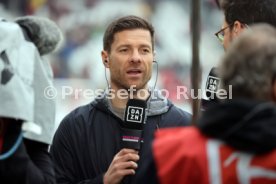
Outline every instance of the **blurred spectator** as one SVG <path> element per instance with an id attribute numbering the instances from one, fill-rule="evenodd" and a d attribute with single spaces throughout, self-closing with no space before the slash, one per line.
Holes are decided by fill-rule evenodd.
<path id="1" fill-rule="evenodd" d="M 142 168 L 143 172 L 140 173 L 138 183 L 187 184 L 193 183 L 200 184 L 211 184 L 215 183 L 232 184 L 265 184 L 271 184 L 276 182 L 276 138 L 276 36 L 276 29 L 268 25 L 258 25 L 243 33 L 230 47 L 226 54 L 220 69 L 220 75 L 226 90 L 231 85 L 233 90 L 227 90 L 228 94 L 232 93 L 234 99 L 227 99 L 207 109 L 198 123 L 198 127 L 168 129 L 158 131 L 152 146 L 152 150 L 149 150 L 145 161 L 146 165 Z"/>

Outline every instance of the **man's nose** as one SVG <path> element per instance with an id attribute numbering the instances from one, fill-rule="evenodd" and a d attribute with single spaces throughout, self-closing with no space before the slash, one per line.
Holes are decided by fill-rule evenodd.
<path id="1" fill-rule="evenodd" d="M 130 62 L 138 63 L 141 62 L 141 55 L 138 50 L 134 50 L 132 53 L 130 60 Z"/>

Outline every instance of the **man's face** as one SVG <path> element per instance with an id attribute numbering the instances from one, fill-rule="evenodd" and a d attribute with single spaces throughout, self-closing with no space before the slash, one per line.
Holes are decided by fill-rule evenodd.
<path id="1" fill-rule="evenodd" d="M 107 54 L 108 62 L 107 66 L 110 70 L 110 75 L 112 88 L 117 89 L 129 89 L 131 85 L 136 85 L 135 89 L 142 89 L 146 88 L 147 84 L 151 77 L 152 72 L 153 54 L 151 36 L 149 30 L 137 29 L 132 30 L 127 30 L 119 32 L 114 35 L 114 40 L 111 46 L 111 50 L 109 54 Z"/>
<path id="2" fill-rule="evenodd" d="M 227 26 L 229 26 L 228 23 L 225 21 L 224 20 L 222 27 L 223 28 L 221 29 L 226 28 L 226 29 L 222 32 L 224 32 L 224 37 L 223 44 L 224 50 L 227 50 L 229 46 L 232 41 L 234 36 L 233 31 L 233 27 L 230 26 L 230 27 Z M 228 28 L 227 28 L 225 27 L 228 27 Z"/>
<path id="3" fill-rule="evenodd" d="M 237 20 L 232 24 L 230 25 L 224 20 L 222 27 L 222 33 L 224 36 L 223 43 L 222 43 L 225 50 L 227 50 L 229 46 L 234 39 L 239 36 L 242 31 L 246 28 L 248 28 L 249 27 L 245 24 L 244 24 Z"/>

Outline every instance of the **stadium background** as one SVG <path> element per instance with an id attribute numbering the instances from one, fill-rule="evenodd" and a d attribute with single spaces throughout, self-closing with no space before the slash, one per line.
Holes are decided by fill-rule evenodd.
<path id="1" fill-rule="evenodd" d="M 0 0 L 0 16 L 8 20 L 12 20 L 17 17 L 27 15 L 34 15 L 47 17 L 56 22 L 61 29 L 65 38 L 59 50 L 50 56 L 47 56 L 52 66 L 54 75 L 54 84 L 57 91 L 57 110 L 56 123 L 57 125 L 66 114 L 78 106 L 84 104 L 88 103 L 94 99 L 83 95 L 80 90 L 90 89 L 94 90 L 99 88 L 103 89 L 107 87 L 104 75 L 104 68 L 101 61 L 102 39 L 104 30 L 109 22 L 117 17 L 131 14 L 143 17 L 152 22 L 156 31 L 156 59 L 159 64 L 159 75 L 157 84 L 157 88 L 162 89 L 166 89 L 170 92 L 169 98 L 178 106 L 191 112 L 190 101 L 183 98 L 177 100 L 176 90 L 176 86 L 185 86 L 190 89 L 191 44 L 190 19 L 190 0 Z M 214 34 L 220 27 L 223 20 L 222 14 L 218 9 L 213 0 L 202 0 L 201 24 L 200 58 L 202 69 L 202 87 L 204 90 L 206 78 L 212 66 L 217 65 L 223 53 L 223 49 Z M 70 95 L 62 96 L 62 86 L 70 86 L 75 92 Z M 149 83 L 154 84 L 156 73 L 156 66 L 154 66 L 154 70 L 151 82 Z M 80 89 L 76 95 L 75 91 L 76 89 Z"/>

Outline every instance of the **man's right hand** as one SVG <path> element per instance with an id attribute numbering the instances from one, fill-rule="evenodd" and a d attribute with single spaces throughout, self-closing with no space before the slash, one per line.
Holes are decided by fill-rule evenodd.
<path id="1" fill-rule="evenodd" d="M 122 149 L 115 155 L 107 171 L 104 176 L 103 180 L 104 184 L 115 184 L 120 183 L 125 176 L 129 175 L 133 175 L 135 174 L 135 170 L 138 166 L 136 162 L 140 159 L 139 158 L 138 152 L 132 149 Z"/>

